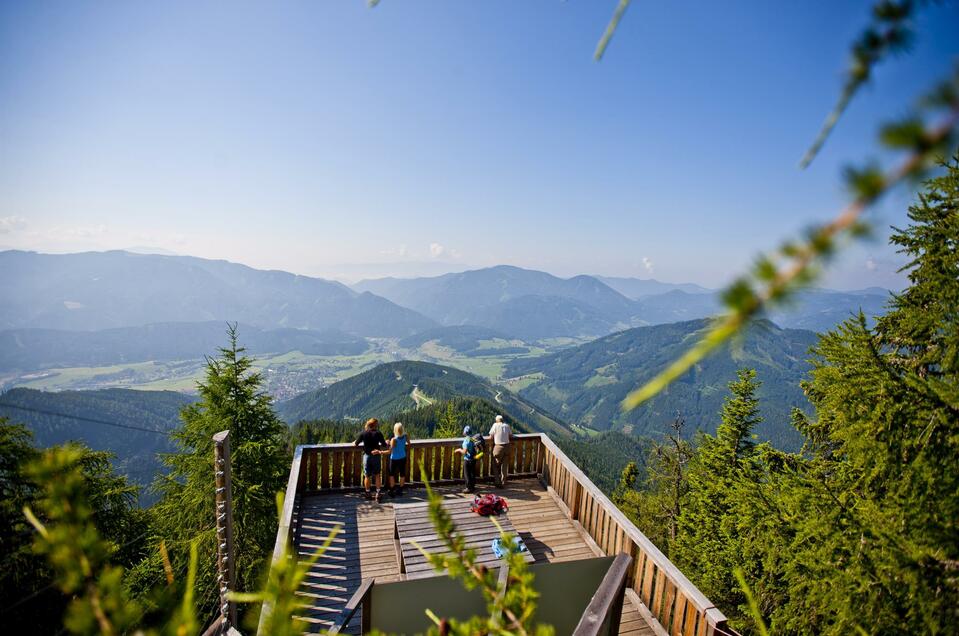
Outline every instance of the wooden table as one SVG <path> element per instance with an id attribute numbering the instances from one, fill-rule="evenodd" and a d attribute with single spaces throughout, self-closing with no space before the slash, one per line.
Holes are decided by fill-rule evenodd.
<path id="1" fill-rule="evenodd" d="M 439 575 L 413 542 L 431 553 L 446 553 L 444 545 L 437 535 L 428 514 L 428 501 L 406 504 L 394 504 L 395 523 L 407 579 L 425 578 Z M 471 499 L 453 499 L 442 502 L 444 506 L 451 515 L 457 531 L 465 536 L 468 546 L 476 551 L 478 562 L 490 567 L 498 567 L 502 560 L 493 553 L 491 546 L 493 539 L 500 536 L 500 532 L 489 517 L 480 516 L 470 510 Z M 517 535 L 507 513 L 501 513 L 495 517 L 504 531 L 513 535 Z M 534 559 L 528 550 L 521 554 L 528 563 L 532 563 Z"/>

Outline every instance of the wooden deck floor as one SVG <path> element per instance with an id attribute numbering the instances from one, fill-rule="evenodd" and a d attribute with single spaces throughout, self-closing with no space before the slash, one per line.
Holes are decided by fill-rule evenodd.
<path id="1" fill-rule="evenodd" d="M 298 554 L 307 556 L 319 548 L 335 527 L 339 531 L 331 546 L 314 566 L 304 582 L 301 592 L 312 604 L 300 617 L 311 624 L 310 632 L 317 633 L 329 627 L 363 579 L 374 577 L 381 582 L 402 580 L 394 542 L 394 519 L 392 502 L 405 503 L 425 500 L 425 492 L 422 488 L 407 489 L 405 497 L 395 499 L 385 498 L 382 505 L 365 500 L 360 493 L 306 495 L 297 504 L 295 541 Z M 552 496 L 534 478 L 511 481 L 506 489 L 494 491 L 507 499 L 510 506 L 509 517 L 537 562 L 550 562 L 590 558 L 601 554 L 566 516 Z M 635 595 L 627 595 L 619 634 L 650 636 L 657 633 L 643 618 Z M 461 486 L 436 488 L 446 498 L 461 497 Z M 348 633 L 358 633 L 357 625 L 351 624 Z"/>

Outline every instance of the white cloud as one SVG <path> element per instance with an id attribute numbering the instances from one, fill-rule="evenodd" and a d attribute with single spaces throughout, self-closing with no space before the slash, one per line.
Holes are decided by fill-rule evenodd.
<path id="1" fill-rule="evenodd" d="M 879 266 L 875 259 L 870 257 L 866 259 L 865 264 L 866 269 L 870 271 L 876 271 Z"/>
<path id="2" fill-rule="evenodd" d="M 26 225 L 26 220 L 20 216 L 13 215 L 13 216 L 0 217 L 0 234 L 5 234 L 15 232 L 25 227 Z"/>
<path id="3" fill-rule="evenodd" d="M 430 258 L 440 258 L 449 254 L 448 250 L 443 245 L 434 242 L 430 244 L 429 248 Z"/>
<path id="4" fill-rule="evenodd" d="M 410 254 L 407 244 L 402 244 L 397 247 L 384 250 L 380 250 L 380 254 L 386 256 L 392 256 L 402 258 L 407 258 Z"/>
<path id="5" fill-rule="evenodd" d="M 642 259 L 642 263 L 647 273 L 652 274 L 654 270 L 654 266 L 652 260 L 648 257 L 644 256 Z"/>

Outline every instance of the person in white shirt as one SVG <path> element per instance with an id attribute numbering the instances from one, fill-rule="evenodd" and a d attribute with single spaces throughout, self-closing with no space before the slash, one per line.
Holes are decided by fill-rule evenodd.
<path id="1" fill-rule="evenodd" d="M 509 462 L 510 444 L 513 438 L 511 427 L 505 422 L 502 415 L 497 415 L 495 421 L 490 430 L 490 436 L 493 446 L 492 458 L 494 479 L 497 487 L 501 488 L 505 486 L 507 475 L 507 467 Z"/>

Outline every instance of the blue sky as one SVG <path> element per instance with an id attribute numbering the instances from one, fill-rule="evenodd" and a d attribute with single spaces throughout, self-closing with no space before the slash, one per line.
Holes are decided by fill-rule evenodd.
<path id="1" fill-rule="evenodd" d="M 877 123 L 907 112 L 915 96 L 955 63 L 959 6 L 954 2 L 927 10 L 919 18 L 920 37 L 911 54 L 881 66 L 874 82 L 857 98 L 816 164 L 801 172 L 798 160 L 836 98 L 849 44 L 867 20 L 866 2 L 634 2 L 602 63 L 591 56 L 616 1 L 440 2 L 385 0 L 374 10 L 359 1 L 297 2 L 0 2 L 0 246 L 53 252 L 144 246 L 315 275 L 412 274 L 509 263 L 569 275 L 586 272 L 722 285 L 762 252 L 814 221 L 828 219 L 847 200 L 839 175 L 844 164 L 875 155 Z M 888 224 L 903 224 L 911 192 L 899 192 L 873 213 L 878 238 L 847 250 L 824 283 L 843 288 L 898 284 L 898 258 L 885 243 Z"/>

